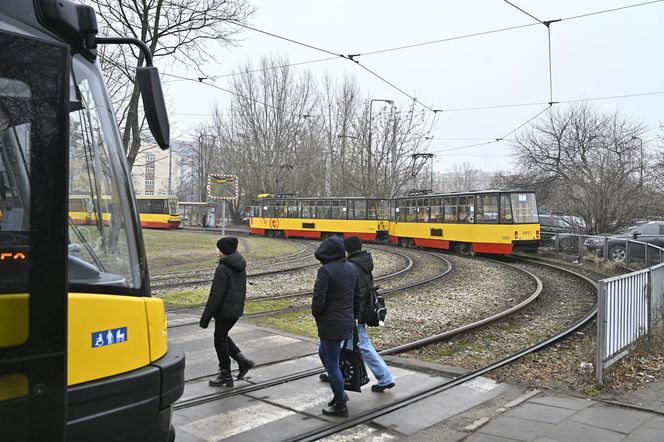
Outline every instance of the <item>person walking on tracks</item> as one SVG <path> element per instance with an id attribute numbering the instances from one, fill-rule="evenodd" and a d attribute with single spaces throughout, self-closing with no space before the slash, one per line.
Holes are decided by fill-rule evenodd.
<path id="1" fill-rule="evenodd" d="M 395 386 L 392 374 L 382 357 L 378 353 L 373 346 L 369 338 L 366 328 L 367 309 L 374 308 L 370 301 L 371 301 L 370 291 L 374 284 L 372 272 L 374 268 L 373 258 L 370 253 L 362 249 L 362 242 L 360 238 L 356 236 L 351 236 L 344 239 L 344 245 L 347 256 L 347 261 L 356 267 L 359 277 L 360 292 L 362 297 L 361 310 L 359 318 L 358 332 L 359 344 L 363 359 L 377 380 L 377 384 L 372 385 L 371 390 L 374 392 L 382 392 Z"/>
<path id="2" fill-rule="evenodd" d="M 326 370 L 334 397 L 322 411 L 325 415 L 348 416 L 348 410 L 346 404 L 348 397 L 344 390 L 344 380 L 339 366 L 342 341 L 352 338 L 360 308 L 360 295 L 358 275 L 353 266 L 346 262 L 343 241 L 337 237 L 325 239 L 315 252 L 315 256 L 322 264 L 318 271 L 312 299 L 312 313 L 315 319 L 320 340 L 319 349 L 319 356 Z"/>
<path id="3" fill-rule="evenodd" d="M 215 318 L 214 344 L 219 363 L 219 372 L 217 376 L 209 381 L 209 385 L 233 387 L 234 383 L 230 368 L 230 357 L 238 363 L 239 369 L 237 376 L 238 380 L 242 379 L 255 364 L 244 356 L 228 334 L 237 321 L 243 314 L 246 295 L 246 261 L 237 250 L 238 239 L 234 237 L 226 237 L 218 240 L 216 244 L 219 263 L 216 269 L 207 302 L 199 324 L 201 328 L 206 329 L 211 319 Z"/>

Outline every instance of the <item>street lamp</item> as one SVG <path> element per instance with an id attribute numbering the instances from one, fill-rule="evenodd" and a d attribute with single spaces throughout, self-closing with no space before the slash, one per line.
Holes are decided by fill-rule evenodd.
<path id="1" fill-rule="evenodd" d="M 394 106 L 394 101 L 387 99 L 371 99 L 369 109 L 369 123 L 368 146 L 367 171 L 368 182 L 369 186 L 371 182 L 371 160 L 372 152 L 371 154 L 372 144 L 371 146 L 372 138 L 372 106 L 374 102 L 384 102 Z M 373 196 L 373 192 L 371 188 L 368 196 Z"/>
<path id="2" fill-rule="evenodd" d="M 641 188 L 643 185 L 643 141 L 640 137 L 634 136 L 632 136 L 632 140 L 638 140 L 640 143 L 640 178 L 639 182 Z"/>

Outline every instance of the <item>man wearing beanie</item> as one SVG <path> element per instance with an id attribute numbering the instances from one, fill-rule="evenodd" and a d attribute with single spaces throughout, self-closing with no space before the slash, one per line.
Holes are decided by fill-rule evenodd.
<path id="1" fill-rule="evenodd" d="M 358 322 L 358 329 L 359 347 L 361 351 L 363 359 L 377 380 L 377 384 L 373 385 L 371 389 L 374 392 L 382 392 L 395 386 L 391 372 L 381 356 L 377 353 L 370 340 L 366 328 L 366 313 L 368 308 L 374 308 L 370 303 L 370 289 L 374 286 L 374 281 L 372 273 L 374 266 L 373 260 L 371 254 L 362 249 L 362 242 L 360 238 L 356 236 L 351 236 L 344 239 L 344 246 L 347 256 L 347 261 L 355 266 L 358 273 L 360 290 L 362 298 L 361 311 Z"/>
<path id="2" fill-rule="evenodd" d="M 199 323 L 201 328 L 207 328 L 211 319 L 215 318 L 214 344 L 219 363 L 219 374 L 208 382 L 212 386 L 223 386 L 232 387 L 234 383 L 230 368 L 230 358 L 234 359 L 239 365 L 238 380 L 242 379 L 255 364 L 244 356 L 228 334 L 237 321 L 243 314 L 244 305 L 246 296 L 246 261 L 237 250 L 238 239 L 234 237 L 225 237 L 218 240 L 216 244 L 219 263 L 216 269 L 206 306 Z"/>

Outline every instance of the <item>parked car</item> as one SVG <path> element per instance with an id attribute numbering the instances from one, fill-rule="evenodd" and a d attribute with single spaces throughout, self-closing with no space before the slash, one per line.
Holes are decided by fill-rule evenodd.
<path id="1" fill-rule="evenodd" d="M 608 239 L 608 259 L 614 261 L 625 261 L 627 254 L 627 248 L 628 240 L 634 240 L 664 248 L 664 221 L 650 221 L 625 228 L 614 234 L 592 237 L 585 240 L 584 245 L 588 251 L 601 255 L 603 254 L 605 237 Z M 629 250 L 631 257 L 643 259 L 645 257 L 644 246 L 632 245 Z"/>
<path id="2" fill-rule="evenodd" d="M 557 215 L 539 214 L 540 228 L 541 232 L 545 234 L 548 233 L 552 234 L 561 233 L 583 233 L 585 228 L 585 224 L 581 218 L 567 215 Z"/>

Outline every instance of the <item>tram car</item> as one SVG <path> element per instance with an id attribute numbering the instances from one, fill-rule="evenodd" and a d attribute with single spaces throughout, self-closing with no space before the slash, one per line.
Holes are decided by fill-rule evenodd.
<path id="1" fill-rule="evenodd" d="M 531 191 L 515 190 L 496 190 L 445 194 L 430 194 L 389 199 L 367 198 L 303 198 L 266 196 L 257 200 L 251 207 L 250 230 L 251 234 L 278 237 L 324 238 L 332 235 L 347 236 L 354 235 L 368 241 L 387 241 L 404 246 L 428 247 L 449 250 L 467 254 L 510 254 L 515 251 L 534 252 L 539 248 L 540 232 L 535 194 Z"/>
<path id="2" fill-rule="evenodd" d="M 326 238 L 330 236 L 357 236 L 366 241 L 386 240 L 388 233 L 389 200 L 377 198 L 349 197 L 345 198 L 314 197 L 310 198 L 281 197 L 265 194 L 259 196 L 258 200 L 253 203 L 249 222 L 251 234 L 278 237 Z"/>
<path id="3" fill-rule="evenodd" d="M 181 219 L 178 210 L 178 201 L 176 196 L 142 196 L 140 195 L 136 197 L 137 206 L 140 216 L 141 225 L 145 228 L 166 229 L 176 229 L 180 227 Z"/>
<path id="4" fill-rule="evenodd" d="M 173 441 L 175 436 L 171 422 L 173 404 L 184 392 L 184 353 L 168 347 L 164 301 L 151 295 L 141 227 L 117 122 L 97 58 L 97 25 L 94 9 L 71 0 L 2 0 L 0 8 L 0 232 L 0 441 Z M 161 147 L 168 147 L 168 123 L 157 71 L 151 64 L 148 47 L 143 48 L 147 66 L 137 69 L 150 130 Z M 99 213 L 108 214 L 108 222 L 97 222 Z M 119 39 L 112 43 L 137 43 L 136 39 Z"/>
<path id="5" fill-rule="evenodd" d="M 389 231 L 390 242 L 408 246 L 428 247 L 450 250 L 466 254 L 510 254 L 515 251 L 536 252 L 539 246 L 540 230 L 535 194 L 529 191 L 515 190 L 497 190 L 493 191 L 475 191 L 466 193 L 436 194 L 402 197 L 391 200 Z"/>
<path id="6" fill-rule="evenodd" d="M 69 195 L 69 203 L 68 210 L 70 222 L 79 225 L 88 225 L 93 223 L 93 203 L 91 197 L 84 195 Z"/>

